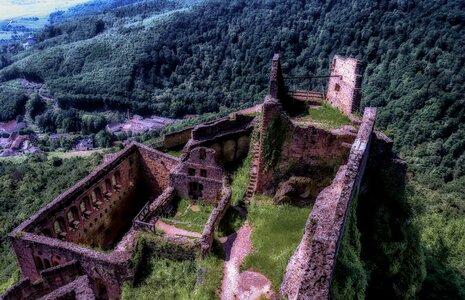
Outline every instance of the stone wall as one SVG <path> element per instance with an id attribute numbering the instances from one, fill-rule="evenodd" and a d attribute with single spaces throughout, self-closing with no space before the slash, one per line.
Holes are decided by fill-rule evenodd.
<path id="1" fill-rule="evenodd" d="M 350 148 L 356 136 L 356 128 L 349 126 L 343 129 L 331 130 L 322 129 L 311 125 L 302 126 L 293 122 L 283 113 L 281 104 L 276 100 L 267 95 L 263 107 L 261 133 L 261 144 L 264 145 L 264 137 L 274 118 L 282 118 L 288 122 L 288 128 L 286 133 L 286 138 L 281 148 L 279 162 L 272 168 L 267 169 L 267 163 L 265 160 L 265 147 L 260 147 L 260 153 L 258 173 L 257 191 L 261 193 L 271 193 L 276 186 L 277 181 L 282 180 L 285 175 L 297 167 L 301 169 L 311 166 L 318 167 L 326 167 L 330 168 L 346 163 Z"/>
<path id="2" fill-rule="evenodd" d="M 328 101 L 334 106 L 341 110 L 344 114 L 349 115 L 358 110 L 360 105 L 361 95 L 361 87 L 362 77 L 360 74 L 360 61 L 353 58 L 347 58 L 337 55 L 335 55 L 330 69 L 331 73 L 330 75 L 335 77 L 330 77 L 328 84 L 327 97 Z"/>
<path id="3" fill-rule="evenodd" d="M 31 299 L 41 297 L 75 280 L 75 278 L 81 275 L 82 271 L 79 265 L 76 261 L 70 261 L 68 263 L 45 270 L 40 273 L 41 278 L 42 279 L 33 283 L 28 277 L 20 281 L 8 289 L 0 298 L 6 300 L 10 300 Z"/>
<path id="4" fill-rule="evenodd" d="M 18 237 L 10 236 L 11 242 L 21 269 L 23 276 L 35 281 L 40 278 L 34 258 L 34 253 L 42 253 L 47 256 L 54 257 L 60 257 L 61 261 L 68 262 L 74 260 L 78 261 L 84 272 L 94 280 L 101 281 L 110 298 L 118 299 L 121 291 L 120 288 L 125 281 L 131 280 L 133 275 L 130 264 L 130 253 L 115 251 L 111 253 L 106 253 L 100 252 L 66 242 L 51 238 L 24 232 Z"/>
<path id="5" fill-rule="evenodd" d="M 206 123 L 196 126 L 192 133 L 192 139 L 185 145 L 183 152 L 186 153 L 196 147 L 208 147 L 215 150 L 215 157 L 217 161 L 223 164 L 233 164 L 238 162 L 247 156 L 250 142 L 250 136 L 255 124 L 255 119 L 254 117 L 238 113 L 234 113 L 225 118 L 219 120 Z"/>
<path id="6" fill-rule="evenodd" d="M 258 172 L 257 181 L 256 192 L 262 193 L 272 181 L 273 177 L 273 172 L 267 168 L 267 163 L 265 159 L 264 146 L 264 139 L 267 129 L 271 124 L 274 118 L 281 117 L 282 115 L 282 105 L 277 99 L 273 98 L 268 94 L 265 98 L 264 103 L 262 107 L 262 114 L 260 130 L 260 145 L 258 163 Z"/>
<path id="7" fill-rule="evenodd" d="M 369 154 L 370 144 L 377 110 L 373 108 L 367 108 L 364 113 L 363 120 L 350 152 L 347 165 L 341 166 L 332 185 L 321 192 L 316 201 L 307 221 L 303 239 L 289 262 L 281 288 L 281 294 L 290 299 L 329 299 L 329 294 L 333 270 L 336 263 L 337 255 L 344 230 L 345 221 L 352 198 L 357 194 L 360 183 L 364 173 Z"/>
<path id="8" fill-rule="evenodd" d="M 168 155 L 160 151 L 158 151 L 141 144 L 138 144 L 138 150 L 142 158 L 141 162 L 142 164 L 142 176 L 149 186 L 153 193 L 158 195 L 162 193 L 169 185 L 169 173 L 181 162 L 178 158 Z"/>
<path id="9" fill-rule="evenodd" d="M 98 290 L 111 298 L 119 298 L 121 285 L 133 276 L 129 261 L 130 253 L 115 250 L 109 254 L 80 246 L 74 243 L 103 247 L 115 244 L 132 225 L 132 219 L 139 211 L 146 201 L 152 200 L 169 186 L 169 172 L 179 163 L 178 159 L 134 142 L 104 163 L 88 176 L 33 215 L 9 234 L 23 277 L 35 281 L 42 277 L 40 271 L 75 260 L 79 262 L 84 273 L 97 283 Z"/>
<path id="10" fill-rule="evenodd" d="M 224 173 L 222 166 L 217 163 L 215 159 L 215 151 L 209 148 L 203 147 L 198 147 L 193 149 L 183 157 L 183 160 L 170 175 L 170 186 L 174 187 L 181 198 L 189 198 L 195 200 L 202 200 L 210 203 L 215 204 L 219 201 L 222 187 L 222 180 Z"/>
<path id="11" fill-rule="evenodd" d="M 41 298 L 37 299 L 38 300 L 92 300 L 96 299 L 92 286 L 93 286 L 88 276 L 85 275 L 80 277 L 68 284 L 52 292 Z"/>
<path id="12" fill-rule="evenodd" d="M 185 129 L 171 133 L 167 134 L 165 134 L 163 144 L 163 148 L 168 149 L 175 148 L 183 146 L 188 142 L 191 137 L 191 134 L 194 127 L 190 127 Z"/>
<path id="13" fill-rule="evenodd" d="M 206 255 L 210 250 L 213 244 L 215 236 L 215 232 L 217 229 L 221 220 L 228 209 L 231 203 L 231 198 L 232 192 L 230 186 L 224 182 L 224 187 L 222 193 L 221 199 L 216 208 L 212 212 L 205 226 L 201 237 L 199 241 L 200 248 L 200 252 L 202 257 Z"/>

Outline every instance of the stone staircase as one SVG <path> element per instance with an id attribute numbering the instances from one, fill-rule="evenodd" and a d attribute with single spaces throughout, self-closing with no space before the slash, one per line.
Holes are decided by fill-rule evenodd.
<path id="1" fill-rule="evenodd" d="M 244 196 L 244 201 L 247 205 L 248 204 L 250 203 L 255 193 L 257 185 L 258 175 L 258 170 L 260 150 L 260 142 L 258 130 L 255 130 L 253 133 L 252 139 L 251 139 L 253 143 L 252 148 L 253 153 L 251 154 L 253 155 L 252 159 L 250 172 L 249 181 L 245 197 Z"/>

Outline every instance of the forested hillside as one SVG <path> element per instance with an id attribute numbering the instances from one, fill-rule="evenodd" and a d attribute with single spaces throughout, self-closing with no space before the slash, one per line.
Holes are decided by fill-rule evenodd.
<path id="1" fill-rule="evenodd" d="M 364 62 L 363 105 L 380 107 L 378 127 L 394 138 L 396 150 L 409 164 L 408 200 L 401 210 L 413 217 L 413 222 L 406 222 L 403 236 L 417 226 L 425 259 L 427 274 L 420 294 L 422 298 L 437 298 L 444 295 L 449 299 L 465 297 L 465 210 L 465 55 L 465 2 L 460 0 L 381 0 L 337 1 L 333 0 L 213 1 L 175 1 L 162 0 L 143 2 L 117 8 L 52 25 L 37 35 L 39 42 L 36 48 L 15 54 L 3 53 L 0 58 L 0 87 L 14 84 L 12 80 L 23 78 L 46 83 L 61 108 L 41 118 L 58 119 L 54 114 L 62 114 L 71 109 L 91 111 L 129 109 L 135 113 L 180 117 L 187 114 L 217 111 L 222 107 L 231 107 L 260 102 L 266 90 L 270 59 L 275 51 L 282 54 L 284 73 L 294 75 L 327 74 L 332 55 L 337 54 L 356 57 Z M 21 94 L 11 92 L 11 104 L 0 107 L 0 117 L 7 118 L 21 112 Z M 403 266 L 393 264 L 390 276 L 400 283 L 409 271 Z M 395 222 L 395 215 L 389 215 L 391 222 Z M 408 261 L 408 257 L 401 257 L 398 261 Z M 368 285 L 372 284 L 368 273 Z M 395 213 L 395 206 L 389 212 Z"/>

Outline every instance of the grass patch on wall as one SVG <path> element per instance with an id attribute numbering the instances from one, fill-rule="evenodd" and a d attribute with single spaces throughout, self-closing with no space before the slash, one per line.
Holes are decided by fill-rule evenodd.
<path id="1" fill-rule="evenodd" d="M 311 121 L 315 123 L 319 127 L 326 129 L 333 129 L 340 128 L 346 125 L 350 125 L 351 123 L 350 119 L 336 108 L 325 102 L 323 105 L 317 108 L 309 108 L 307 115 L 297 120 L 304 121 Z"/>
<path id="2" fill-rule="evenodd" d="M 309 207 L 301 208 L 289 205 L 274 205 L 271 198 L 259 195 L 256 195 L 252 204 L 249 207 L 248 221 L 253 228 L 252 237 L 253 246 L 255 252 L 247 256 L 241 267 L 242 270 L 252 269 L 263 274 L 271 280 L 274 289 L 278 290 L 283 278 L 284 273 L 289 259 L 295 251 L 302 238 L 306 221 L 311 210 Z"/>

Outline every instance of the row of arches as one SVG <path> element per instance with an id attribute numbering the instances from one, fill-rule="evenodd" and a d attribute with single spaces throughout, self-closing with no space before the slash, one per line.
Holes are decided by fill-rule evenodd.
<path id="1" fill-rule="evenodd" d="M 39 272 L 46 269 L 57 266 L 63 263 L 64 260 L 59 256 L 55 255 L 52 255 L 45 257 L 40 253 L 38 254 L 34 254 L 33 258 L 36 268 Z"/>
<path id="2" fill-rule="evenodd" d="M 59 215 L 50 225 L 41 230 L 41 234 L 50 237 L 59 238 L 65 241 L 68 232 L 77 230 L 82 221 L 88 219 L 94 211 L 99 210 L 102 206 L 104 201 L 109 201 L 114 191 L 121 191 L 121 175 L 119 171 L 116 171 L 110 176 L 104 179 L 104 191 L 99 185 L 91 190 L 90 195 L 88 193 L 75 203 L 76 204 L 64 210 L 64 213 Z"/>

